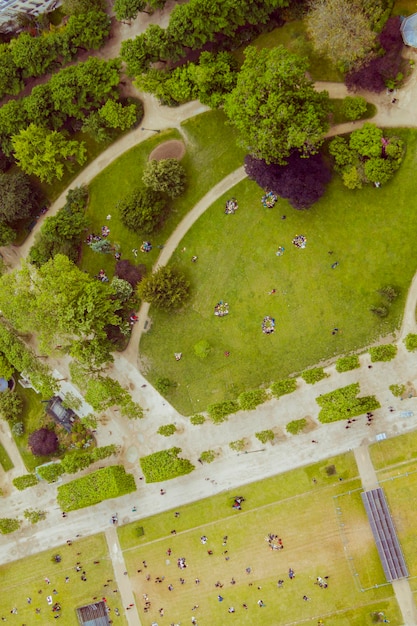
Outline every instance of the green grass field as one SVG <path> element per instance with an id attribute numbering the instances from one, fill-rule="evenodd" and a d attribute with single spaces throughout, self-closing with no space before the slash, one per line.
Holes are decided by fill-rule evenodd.
<path id="1" fill-rule="evenodd" d="M 12 469 L 14 465 L 7 452 L 3 445 L 0 442 L 0 464 L 4 471 L 8 471 Z"/>
<path id="2" fill-rule="evenodd" d="M 327 623 L 339 626 L 364 626 L 372 623 L 372 611 L 384 611 L 392 624 L 401 624 L 401 617 L 390 585 L 370 589 L 371 585 L 384 583 L 382 570 L 358 490 L 357 470 L 351 453 L 243 487 L 239 492 L 229 492 L 177 509 L 179 516 L 170 511 L 118 529 L 127 567 L 137 599 L 143 626 L 158 622 L 158 610 L 163 607 L 168 622 L 187 623 L 193 614 L 198 622 L 219 625 L 228 619 L 236 624 L 278 625 L 315 622 L 321 618 Z M 349 547 L 348 553 L 360 569 L 361 584 L 367 591 L 360 591 L 350 561 L 346 556 L 335 501 L 342 507 Z M 285 545 L 283 550 L 271 550 L 265 540 L 267 533 L 277 534 Z M 232 510 L 233 496 L 244 495 L 243 511 Z M 318 576 L 329 576 L 327 590 L 314 584 Z M 152 607 L 145 614 L 143 594 L 148 595 Z M 187 569 L 177 569 L 177 558 L 186 558 Z M 325 468 L 335 464 L 336 474 L 328 476 Z M 289 581 L 288 570 L 291 566 L 295 572 L 295 579 Z M 277 588 L 278 578 L 284 580 L 283 588 Z M 209 540 L 203 546 L 200 538 L 205 535 Z M 137 527 L 143 529 L 143 536 L 137 537 Z M 154 581 L 156 577 L 164 577 L 161 585 Z M 231 616 L 227 610 L 233 606 L 236 612 Z M 257 601 L 263 600 L 265 607 L 258 607 Z M 223 588 L 215 588 L 218 580 Z M 218 593 L 225 599 L 218 602 Z M 302 600 L 305 594 L 310 601 Z"/>
<path id="3" fill-rule="evenodd" d="M 348 191 L 335 175 L 322 199 L 307 211 L 296 211 L 281 198 L 272 210 L 264 209 L 261 203 L 262 190 L 253 182 L 246 179 L 211 206 L 186 235 L 171 261 L 189 276 L 192 287 L 192 299 L 181 312 L 173 315 L 151 309 L 152 325 L 150 332 L 142 337 L 140 351 L 146 362 L 146 374 L 152 382 L 159 376 L 165 376 L 178 383 L 168 397 L 180 412 L 190 414 L 204 410 L 209 403 L 234 398 L 242 391 L 299 372 L 312 365 L 367 345 L 394 331 L 399 325 L 408 288 L 415 271 L 413 241 L 417 230 L 414 205 L 408 201 L 414 192 L 413 174 L 417 159 L 417 132 L 400 130 L 396 133 L 407 141 L 407 153 L 401 168 L 390 183 L 380 189 L 371 186 L 355 191 Z M 381 320 L 368 310 L 382 300 L 377 290 L 388 284 L 397 285 L 401 295 L 392 306 L 388 317 Z M 194 353 L 193 345 L 206 339 L 213 349 L 207 359 L 200 359 Z M 261 333 L 261 322 L 267 314 L 276 319 L 275 334 L 268 336 Z M 230 314 L 223 318 L 214 317 L 214 306 L 220 300 L 228 301 Z M 225 200 L 233 196 L 237 198 L 239 209 L 235 215 L 224 215 Z M 307 247 L 299 250 L 290 243 L 297 233 L 307 236 Z M 284 256 L 276 257 L 278 245 L 285 248 Z M 183 352 L 182 361 L 175 361 L 173 352 Z M 330 331 L 337 326 L 341 331 L 334 337 Z M 193 254 L 198 256 L 197 264 L 189 262 Z M 335 260 L 340 264 L 334 271 L 330 266 Z M 277 289 L 276 295 L 268 295 L 270 289 Z M 379 226 L 377 238 L 374 230 L 376 222 Z M 230 351 L 230 357 L 224 358 L 224 351 Z M 183 245 L 187 250 L 186 255 L 180 252 Z"/>
<path id="4" fill-rule="evenodd" d="M 61 606 L 61 617 L 58 623 L 62 626 L 73 626 L 78 623 L 75 611 L 78 607 L 91 603 L 96 596 L 100 601 L 105 596 L 112 613 L 117 606 L 122 614 L 119 618 L 115 618 L 120 626 L 125 626 L 127 623 L 118 593 L 112 593 L 116 586 L 114 582 L 105 588 L 106 580 L 114 578 L 112 565 L 108 555 L 105 536 L 101 534 L 73 542 L 72 546 L 65 545 L 0 567 L 0 577 L 2 581 L 2 592 L 0 596 L 0 617 L 6 617 L 8 623 L 31 626 L 37 624 L 41 626 L 57 623 L 51 608 L 47 603 L 47 596 L 51 595 L 54 603 L 59 602 Z M 82 572 L 76 573 L 75 566 L 79 560 L 88 580 L 85 582 L 80 579 Z M 63 558 L 59 564 L 51 561 L 57 553 Z M 17 615 L 10 615 L 10 611 L 15 607 L 19 610 Z M 50 578 L 50 584 L 45 583 L 45 577 Z M 35 611 L 38 607 L 41 611 L 38 615 Z M 31 598 L 31 604 L 27 603 L 27 598 Z M 70 580 L 65 584 L 67 575 Z M 96 566 L 93 561 L 100 561 Z M 58 594 L 52 593 L 55 588 Z"/>
<path id="5" fill-rule="evenodd" d="M 28 438 L 33 431 L 41 427 L 42 420 L 45 413 L 45 405 L 41 403 L 40 396 L 32 389 L 28 389 L 24 388 L 20 385 L 16 385 L 16 392 L 23 401 L 23 411 L 20 419 L 24 425 L 24 432 L 22 436 L 13 436 L 20 454 L 26 467 L 29 471 L 33 471 L 35 467 L 51 460 L 51 457 L 37 457 L 32 454 L 28 446 Z"/>
<path id="6" fill-rule="evenodd" d="M 150 269 L 155 262 L 160 251 L 156 245 L 163 245 L 171 233 L 184 216 L 209 189 L 224 177 L 242 164 L 243 152 L 236 147 L 236 135 L 231 126 L 226 125 L 225 117 L 221 111 L 211 111 L 202 114 L 182 124 L 181 135 L 177 130 L 165 131 L 134 147 L 96 177 L 89 187 L 90 199 L 87 214 L 91 224 L 91 231 L 99 233 L 103 224 L 109 225 L 110 231 L 109 240 L 119 245 L 123 259 L 129 259 L 133 262 L 145 264 Z M 152 150 L 161 143 L 173 139 L 181 139 L 185 142 L 187 151 L 181 162 L 186 169 L 188 182 L 185 194 L 171 203 L 169 215 L 163 227 L 151 236 L 129 231 L 119 219 L 116 203 L 141 183 L 143 169 Z M 94 253 L 88 246 L 84 244 L 80 267 L 95 275 L 103 267 L 109 277 L 113 276 L 115 261 L 113 256 Z M 154 246 L 153 250 L 148 254 L 139 253 L 137 259 L 131 251 L 135 248 L 139 249 L 144 240 L 150 240 Z M 112 215 L 111 221 L 105 220 L 108 214 Z"/>

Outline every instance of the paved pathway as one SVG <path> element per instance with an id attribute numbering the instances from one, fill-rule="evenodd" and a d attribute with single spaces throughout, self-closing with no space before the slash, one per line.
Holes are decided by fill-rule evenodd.
<path id="1" fill-rule="evenodd" d="M 139 618 L 129 577 L 124 573 L 127 571 L 122 551 L 120 545 L 117 532 L 116 527 L 112 526 L 106 529 L 105 534 L 109 552 L 113 567 L 115 578 L 120 595 L 122 604 L 125 608 L 125 615 L 129 626 L 140 626 L 141 623 Z"/>

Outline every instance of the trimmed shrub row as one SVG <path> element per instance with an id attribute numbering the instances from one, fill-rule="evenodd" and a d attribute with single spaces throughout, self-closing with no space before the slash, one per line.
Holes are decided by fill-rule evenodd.
<path id="1" fill-rule="evenodd" d="M 65 484 L 58 487 L 58 492 L 57 501 L 62 510 L 67 511 L 75 510 L 96 504 L 104 500 L 118 497 L 132 492 L 136 490 L 135 481 L 133 475 L 126 473 L 124 467 L 120 466 L 109 466 Z"/>
<path id="2" fill-rule="evenodd" d="M 188 460 L 178 456 L 181 452 L 181 448 L 174 447 L 167 450 L 156 452 L 140 459 L 141 468 L 147 483 L 158 482 L 172 479 L 176 477 L 190 473 L 196 467 Z"/>
<path id="3" fill-rule="evenodd" d="M 340 420 L 349 419 L 381 407 L 375 396 L 365 396 L 361 398 L 357 397 L 360 391 L 359 383 L 353 383 L 353 384 L 343 387 L 326 394 L 324 394 L 316 398 L 316 402 L 321 408 L 319 415 L 319 421 L 323 423 L 328 423 Z"/>

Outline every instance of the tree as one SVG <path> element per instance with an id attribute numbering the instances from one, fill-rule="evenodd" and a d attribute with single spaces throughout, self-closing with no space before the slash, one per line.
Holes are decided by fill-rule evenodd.
<path id="1" fill-rule="evenodd" d="M 321 154 L 314 155 L 309 158 L 303 158 L 295 151 L 288 159 L 287 165 L 269 165 L 264 161 L 259 161 L 248 155 L 245 159 L 245 169 L 249 177 L 255 180 L 261 187 L 271 190 L 278 195 L 287 199 L 295 209 L 307 209 L 320 199 L 324 193 L 327 185 L 331 178 L 330 172 Z"/>
<path id="2" fill-rule="evenodd" d="M 115 0 L 113 7 L 114 12 L 118 21 L 133 20 L 137 17 L 138 13 L 144 11 L 147 3 L 146 0 Z"/>
<path id="3" fill-rule="evenodd" d="M 46 511 L 40 510 L 26 509 L 24 512 L 24 517 L 32 524 L 39 523 L 37 522 L 42 521 L 46 519 L 47 513 Z"/>
<path id="4" fill-rule="evenodd" d="M 161 193 L 145 187 L 143 188 L 137 187 L 132 193 L 121 201 L 120 208 L 121 219 L 127 228 L 135 232 L 140 232 L 146 235 L 155 231 L 158 226 L 162 224 L 167 211 L 166 200 Z"/>
<path id="5" fill-rule="evenodd" d="M 142 179 L 145 186 L 150 188 L 155 191 L 159 191 L 165 193 L 172 198 L 180 196 L 184 191 L 186 183 L 186 174 L 185 170 L 178 160 L 173 158 L 158 160 L 149 160 L 145 167 Z"/>
<path id="6" fill-rule="evenodd" d="M 348 96 L 343 99 L 343 112 L 348 120 L 355 120 L 359 118 L 366 113 L 367 109 L 367 102 L 364 97 L 358 96 L 356 97 Z"/>
<path id="7" fill-rule="evenodd" d="M 110 99 L 99 109 L 98 114 L 108 127 L 124 131 L 132 127 L 137 122 L 137 107 L 133 104 L 124 106 L 120 103 Z"/>
<path id="8" fill-rule="evenodd" d="M 13 229 L 3 222 L 0 222 L 0 246 L 5 246 L 9 245 L 14 241 L 16 237 L 16 233 Z"/>
<path id="9" fill-rule="evenodd" d="M 110 25 L 111 21 L 107 14 L 103 11 L 93 10 L 83 14 L 72 15 L 69 19 L 63 35 L 67 40 L 67 42 L 73 57 L 79 49 L 97 50 L 103 46 L 110 32 Z"/>
<path id="10" fill-rule="evenodd" d="M 0 416 L 11 424 L 17 421 L 21 414 L 23 405 L 21 398 L 17 394 L 13 392 L 9 389 L 8 389 L 0 394 Z"/>
<path id="11" fill-rule="evenodd" d="M 158 308 L 168 310 L 173 309 L 177 309 L 183 306 L 184 302 L 189 296 L 189 290 L 190 284 L 182 273 L 174 268 L 167 266 L 158 268 L 155 272 L 144 277 L 138 286 L 137 291 L 139 298 L 154 305 Z"/>
<path id="12" fill-rule="evenodd" d="M 120 306 L 119 302 L 111 297 L 113 295 L 110 286 L 96 280 L 82 271 L 64 255 L 58 254 L 38 269 L 31 265 L 25 263 L 21 269 L 7 274 L 0 279 L 0 299 L 3 315 L 12 321 L 16 329 L 25 332 L 32 332 L 36 328 L 42 350 L 52 350 L 57 343 L 63 344 L 67 343 L 70 350 L 81 350 L 85 353 L 90 345 L 92 350 L 92 359 L 100 348 L 100 344 L 106 345 L 106 333 L 105 329 L 108 324 L 118 324 L 120 319 L 116 312 Z M 104 358 L 105 354 L 100 353 L 100 357 Z"/>
<path id="13" fill-rule="evenodd" d="M 27 175 L 22 172 L 14 171 L 7 174 L 0 172 L 0 220 L 9 223 L 21 219 L 27 218 L 32 212 L 37 203 L 38 194 Z"/>
<path id="14" fill-rule="evenodd" d="M 114 276 L 110 284 L 111 289 L 113 290 L 118 300 L 122 302 L 128 300 L 132 296 L 133 292 L 133 287 L 128 281 L 115 277 Z"/>
<path id="15" fill-rule="evenodd" d="M 83 133 L 90 135 L 94 140 L 99 143 L 103 143 L 109 141 L 111 137 L 110 133 L 107 127 L 105 120 L 101 117 L 97 111 L 93 111 L 84 121 L 81 129 Z"/>
<path id="16" fill-rule="evenodd" d="M 28 443 L 31 449 L 32 453 L 36 456 L 46 456 L 54 454 L 58 448 L 58 439 L 54 431 L 47 428 L 41 428 L 34 431 L 29 437 Z"/>
<path id="17" fill-rule="evenodd" d="M 312 82 L 306 77 L 307 65 L 305 60 L 289 52 L 281 46 L 269 50 L 265 49 L 259 50 L 250 46 L 245 50 L 245 60 L 238 75 L 236 88 L 226 97 L 224 108 L 227 116 L 240 133 L 240 142 L 255 158 L 262 158 L 268 163 L 274 162 L 283 164 L 294 149 L 305 155 L 316 153 L 323 140 L 328 125 L 329 101 L 327 92 L 316 92 Z"/>
<path id="18" fill-rule="evenodd" d="M 62 7 L 65 15 L 75 15 L 82 14 L 86 13 L 90 11 L 104 11 L 106 7 L 104 0 L 64 0 Z"/>
<path id="19" fill-rule="evenodd" d="M 127 393 L 116 380 L 109 377 L 99 376 L 88 381 L 85 397 L 86 401 L 97 411 L 102 411 L 114 405 L 118 405 L 125 400 Z"/>
<path id="20" fill-rule="evenodd" d="M 353 66 L 370 52 L 375 44 L 376 36 L 372 31 L 369 20 L 363 11 L 360 3 L 354 0 L 313 0 L 307 19 L 307 29 L 313 40 L 315 49 L 320 53 L 325 55 L 336 65 L 340 63 L 346 69 Z"/>
<path id="21" fill-rule="evenodd" d="M 363 127 L 353 132 L 350 137 L 349 143 L 349 147 L 363 157 L 380 157 L 382 150 L 382 143 L 383 131 L 375 126 L 377 125 L 370 123 L 365 123 Z"/>
<path id="22" fill-rule="evenodd" d="M 43 37 L 32 37 L 29 33 L 23 32 L 9 44 L 12 54 L 13 61 L 16 67 L 21 69 L 24 77 L 35 77 L 40 76 L 50 70 L 56 61 L 57 51 L 54 38 L 49 36 Z"/>
<path id="23" fill-rule="evenodd" d="M 16 67 L 14 62 L 11 47 L 7 44 L 0 44 L 0 97 L 3 98 L 6 94 L 11 95 L 17 95 L 23 87 L 23 83 L 20 69 Z"/>
<path id="24" fill-rule="evenodd" d="M 69 169 L 74 161 L 81 165 L 86 161 L 86 152 L 85 143 L 66 139 L 62 133 L 45 129 L 31 123 L 28 128 L 20 131 L 18 135 L 12 136 L 12 143 L 14 151 L 14 156 L 21 169 L 28 174 L 33 174 L 43 181 L 50 183 L 56 178 L 60 180 L 63 176 L 65 167 Z"/>
<path id="25" fill-rule="evenodd" d="M 134 289 L 146 273 L 146 266 L 142 264 L 137 266 L 133 265 L 129 260 L 119 260 L 116 264 L 115 273 L 118 278 L 127 281 Z"/>
<path id="26" fill-rule="evenodd" d="M 13 367 L 5 356 L 4 354 L 0 353 L 0 377 L 4 378 L 8 382 L 12 377 L 14 373 L 14 369 Z M 7 392 L 4 393 L 7 394 Z"/>

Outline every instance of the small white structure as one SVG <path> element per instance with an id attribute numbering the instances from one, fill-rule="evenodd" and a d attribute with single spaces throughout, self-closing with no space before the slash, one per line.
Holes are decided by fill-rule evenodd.
<path id="1" fill-rule="evenodd" d="M 403 40 L 405 45 L 417 48 L 417 13 L 416 13 L 402 19 L 400 28 Z"/>

